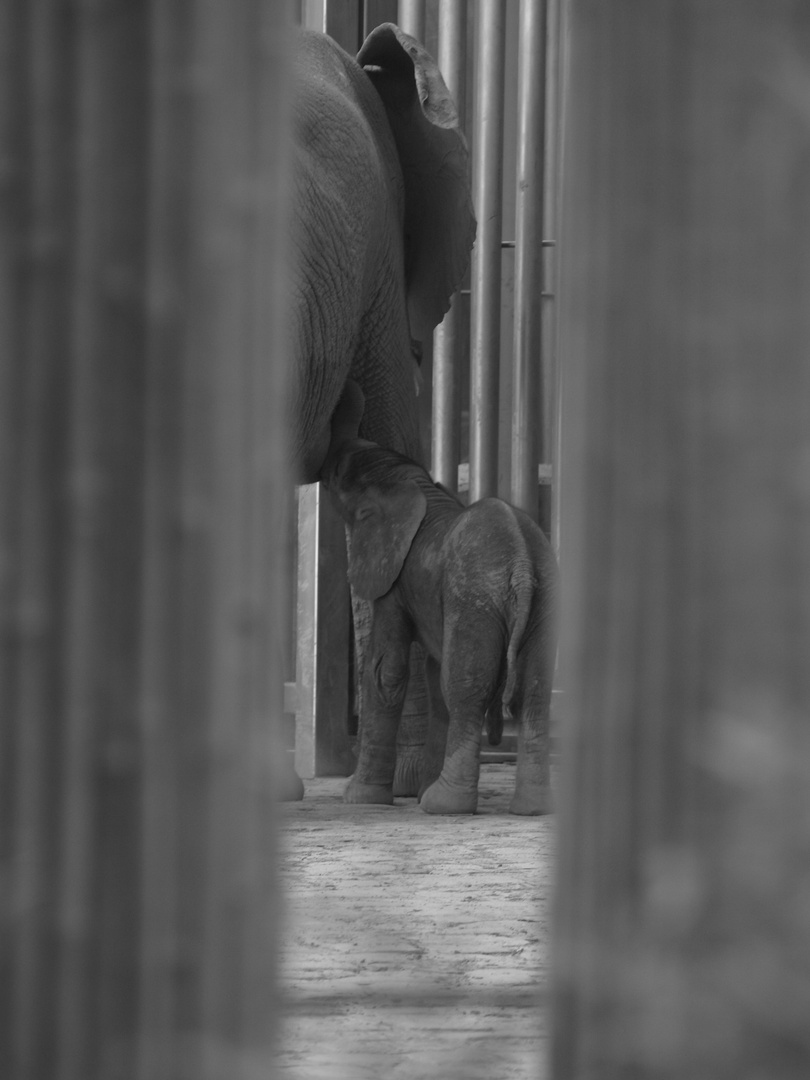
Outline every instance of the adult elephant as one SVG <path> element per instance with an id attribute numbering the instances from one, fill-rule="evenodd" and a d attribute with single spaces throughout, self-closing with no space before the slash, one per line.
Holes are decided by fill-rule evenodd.
<path id="1" fill-rule="evenodd" d="M 293 459 L 298 481 L 315 481 L 329 446 L 330 420 L 349 375 L 361 386 L 366 404 L 362 436 L 412 455 L 420 455 L 416 405 L 419 347 L 444 315 L 466 269 L 475 228 L 468 182 L 468 156 L 455 108 L 435 62 L 419 43 L 392 24 L 383 24 L 369 35 L 355 61 L 326 35 L 301 30 L 295 71 L 293 228 L 296 259 L 292 308 L 295 356 L 293 386 L 297 425 L 293 433 Z"/>
<path id="2" fill-rule="evenodd" d="M 292 317 L 294 422 L 292 434 L 293 469 L 297 482 L 315 482 L 329 447 L 331 418 L 349 376 L 361 387 L 366 404 L 360 435 L 421 460 L 417 407 L 421 346 L 444 315 L 466 269 L 475 229 L 468 179 L 468 155 L 454 105 L 434 60 L 418 42 L 392 24 L 383 24 L 369 35 L 355 60 L 326 35 L 301 30 L 294 73 L 293 122 L 294 159 Z M 426 710 L 417 704 L 405 709 L 395 790 L 400 794 L 417 793 L 416 756 L 425 726 Z M 369 607 L 354 602 L 358 660 L 362 666 L 370 618 Z"/>

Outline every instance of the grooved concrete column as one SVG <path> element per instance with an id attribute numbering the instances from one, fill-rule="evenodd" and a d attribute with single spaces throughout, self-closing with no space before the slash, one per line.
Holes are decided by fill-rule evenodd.
<path id="1" fill-rule="evenodd" d="M 284 536 L 276 509 L 286 487 L 282 270 L 284 266 L 286 22 L 275 6 L 247 0 L 221 5 L 68 5 L 46 2 L 4 8 L 0 143 L 5 164 L 0 249 L 0 553 L 3 631 L 0 642 L 0 1073 L 7 1080 L 167 1079 L 271 1076 L 275 1020 L 274 794 L 282 692 L 280 627 Z"/>
<path id="2" fill-rule="evenodd" d="M 808 913 L 810 890 L 810 316 L 810 185 L 810 9 L 780 0 L 572 0 L 570 30 L 562 266 L 562 362 L 566 370 L 564 548 L 568 638 L 564 652 L 566 704 L 554 966 L 553 1077 L 596 1078 L 795 1079 L 810 1074 Z"/>

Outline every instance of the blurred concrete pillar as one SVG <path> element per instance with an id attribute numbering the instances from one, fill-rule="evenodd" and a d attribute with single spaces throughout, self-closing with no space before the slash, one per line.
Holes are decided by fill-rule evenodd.
<path id="1" fill-rule="evenodd" d="M 0 253 L 0 527 L 3 629 L 0 651 L 0 1072 L 4 1078 L 208 1078 L 272 1076 L 275 925 L 273 794 L 283 675 L 277 623 L 284 533 L 278 510 L 285 489 L 283 299 L 285 9 L 251 0 L 222 5 L 66 5 L 45 0 L 4 6 L 0 31 L 3 52 L 0 136 L 4 161 Z"/>
<path id="2" fill-rule="evenodd" d="M 566 451 L 563 566 L 567 590 L 566 715 L 554 969 L 553 1076 L 566 1078 L 792 1078 L 810 1076 L 810 316 L 810 184 L 810 9 L 789 0 L 571 0 L 561 289 Z"/>

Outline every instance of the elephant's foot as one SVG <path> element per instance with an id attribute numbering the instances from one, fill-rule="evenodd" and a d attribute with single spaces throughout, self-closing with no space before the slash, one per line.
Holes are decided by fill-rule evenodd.
<path id="1" fill-rule="evenodd" d="M 451 784 L 441 775 L 436 781 L 427 788 L 421 796 L 420 805 L 422 810 L 429 814 L 474 814 L 477 809 L 477 788 L 463 787 Z"/>
<path id="2" fill-rule="evenodd" d="M 344 791 L 344 802 L 354 804 L 371 804 L 392 805 L 394 800 L 394 793 L 391 786 L 367 783 L 359 780 L 356 775 L 351 777 Z"/>
<path id="3" fill-rule="evenodd" d="M 422 764 L 422 746 L 398 746 L 393 784 L 393 795 L 397 797 L 412 797 L 419 795 Z"/>
<path id="4" fill-rule="evenodd" d="M 554 808 L 551 791 L 548 785 L 523 783 L 517 785 L 516 791 L 509 805 L 509 813 L 526 816 L 534 816 L 552 813 Z"/>

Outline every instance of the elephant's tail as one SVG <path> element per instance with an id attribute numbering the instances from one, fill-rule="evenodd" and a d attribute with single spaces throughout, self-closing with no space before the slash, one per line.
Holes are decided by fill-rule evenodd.
<path id="1" fill-rule="evenodd" d="M 502 697 L 502 713 L 504 720 L 513 719 L 512 703 L 514 698 L 517 679 L 517 656 L 527 628 L 531 611 L 534 586 L 530 571 L 519 571 L 514 574 L 510 584 L 514 601 L 514 617 L 507 649 L 507 672 Z"/>

